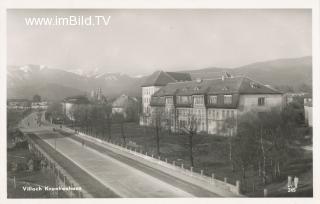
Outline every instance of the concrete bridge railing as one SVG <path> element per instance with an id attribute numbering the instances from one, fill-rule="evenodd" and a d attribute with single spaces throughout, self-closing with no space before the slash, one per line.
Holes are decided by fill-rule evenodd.
<path id="1" fill-rule="evenodd" d="M 165 159 L 157 158 L 152 155 L 148 155 L 147 152 L 143 152 L 140 150 L 126 146 L 121 145 L 99 139 L 84 133 L 85 132 L 77 132 L 76 136 L 83 139 L 90 141 L 98 145 L 109 148 L 109 149 L 122 155 L 138 161 L 146 165 L 159 170 L 167 173 L 179 179 L 184 180 L 201 187 L 207 190 L 221 195 L 233 197 L 237 197 L 241 196 L 240 181 L 236 181 L 235 185 L 228 183 L 227 178 L 222 181 L 215 178 L 214 174 L 211 175 L 211 177 L 204 175 L 203 171 L 199 172 L 194 172 L 192 168 L 190 169 L 185 169 L 183 165 L 184 164 L 177 166 L 174 161 L 170 163 Z M 75 133 L 75 131 L 69 128 L 63 127 L 63 130 L 73 133 Z"/>
<path id="2" fill-rule="evenodd" d="M 51 157 L 37 144 L 28 136 L 26 135 L 27 141 L 28 139 L 29 147 L 30 151 L 33 151 L 36 155 L 44 160 L 46 164 L 46 168 L 50 169 L 55 176 L 56 177 L 58 186 L 65 187 L 65 188 L 72 187 L 81 187 L 70 174 L 69 174 Z M 82 197 L 88 198 L 92 198 L 92 195 L 88 193 L 85 189 L 81 188 L 81 191 L 64 191 L 69 197 L 78 198 L 84 198 Z"/>

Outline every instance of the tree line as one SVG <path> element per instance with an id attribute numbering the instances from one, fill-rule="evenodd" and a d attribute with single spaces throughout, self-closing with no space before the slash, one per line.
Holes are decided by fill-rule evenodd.
<path id="1" fill-rule="evenodd" d="M 277 109 L 272 109 L 268 112 L 258 113 L 253 111 L 245 114 L 239 117 L 236 137 L 229 137 L 229 158 L 233 171 L 240 170 L 242 175 L 242 179 L 246 180 L 246 173 L 248 169 L 254 169 L 264 185 L 282 177 L 282 170 L 285 166 L 288 158 L 294 158 L 294 156 L 290 150 L 292 142 L 300 136 L 299 131 L 297 131 L 297 127 L 301 126 L 304 120 L 303 117 L 303 107 L 300 105 L 292 102 L 281 110 Z"/>
<path id="2" fill-rule="evenodd" d="M 247 171 L 253 169 L 260 178 L 262 183 L 265 184 L 283 176 L 282 171 L 288 158 L 293 158 L 289 151 L 292 141 L 296 139 L 299 135 L 297 128 L 304 123 L 304 119 L 303 106 L 298 103 L 291 103 L 282 109 L 276 108 L 266 112 L 258 112 L 252 111 L 238 116 L 238 119 L 230 118 L 225 121 L 222 129 L 227 130 L 236 127 L 237 129 L 236 134 L 227 137 L 227 145 L 229 162 L 234 173 L 239 172 L 243 180 L 245 180 Z M 189 113 L 187 121 L 179 127 L 179 133 L 173 134 L 183 134 L 187 136 L 186 141 L 186 146 L 189 156 L 190 166 L 195 167 L 195 157 L 196 145 L 202 142 L 197 129 L 200 123 L 194 114 Z M 151 127 L 154 131 L 155 135 L 156 150 L 158 155 L 160 155 L 160 150 L 161 132 L 168 131 L 170 135 L 171 125 L 170 116 L 163 112 L 158 110 L 153 112 L 151 122 Z"/>

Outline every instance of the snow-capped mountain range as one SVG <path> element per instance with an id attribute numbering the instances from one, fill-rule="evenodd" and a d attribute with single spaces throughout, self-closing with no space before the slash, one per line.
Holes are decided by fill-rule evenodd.
<path id="1" fill-rule="evenodd" d="M 89 71 L 79 69 L 66 71 L 61 69 L 49 68 L 44 65 L 24 65 L 22 66 L 8 66 L 7 71 L 7 80 L 8 98 L 30 98 L 35 94 L 39 94 L 45 98 L 52 100 L 61 100 L 68 96 L 87 93 L 94 89 L 101 88 L 103 93 L 109 97 L 113 97 L 125 94 L 132 96 L 141 96 L 141 85 L 145 80 L 147 76 L 130 76 L 123 73 L 112 73 L 99 69 L 93 69 Z M 246 75 L 260 82 L 274 86 L 289 86 L 296 87 L 302 84 L 312 85 L 312 57 L 306 57 L 287 59 L 281 59 L 255 63 L 236 68 L 209 68 L 197 70 L 192 70 L 184 71 L 191 74 L 191 78 L 215 78 L 217 72 L 223 72 L 227 71 L 233 75 Z"/>
<path id="2" fill-rule="evenodd" d="M 13 98 L 27 98 L 38 92 L 46 97 L 52 99 L 52 94 L 47 94 L 50 93 L 55 92 L 57 96 L 52 100 L 60 100 L 67 96 L 79 94 L 88 93 L 92 90 L 98 88 L 102 88 L 103 93 L 109 96 L 115 96 L 120 92 L 129 94 L 130 95 L 139 95 L 139 90 L 132 87 L 139 87 L 140 78 L 131 77 L 122 73 L 115 73 L 103 72 L 97 69 L 88 72 L 81 70 L 75 70 L 67 71 L 59 69 L 49 68 L 42 65 L 25 65 L 23 66 L 8 66 L 7 73 L 8 97 Z"/>

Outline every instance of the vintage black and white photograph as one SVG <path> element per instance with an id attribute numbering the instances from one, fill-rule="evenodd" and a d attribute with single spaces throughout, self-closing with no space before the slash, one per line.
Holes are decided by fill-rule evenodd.
<path id="1" fill-rule="evenodd" d="M 7 168 L 7 198 L 184 198 L 199 197 L 204 198 L 227 197 L 313 197 L 313 138 L 312 9 L 305 8 L 287 9 L 209 9 L 6 9 L 7 37 L 7 108 Z"/>

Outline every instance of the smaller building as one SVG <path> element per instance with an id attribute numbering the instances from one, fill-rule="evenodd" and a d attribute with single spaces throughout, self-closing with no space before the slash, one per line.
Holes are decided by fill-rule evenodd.
<path id="1" fill-rule="evenodd" d="M 87 97 L 82 95 L 77 96 L 69 97 L 68 97 L 63 100 L 62 105 L 62 110 L 64 115 L 69 119 L 73 121 L 75 120 L 73 114 L 72 109 L 73 109 L 78 106 L 85 105 L 89 104 L 90 103 Z"/>
<path id="2" fill-rule="evenodd" d="M 29 100 L 27 99 L 8 99 L 7 102 L 7 108 L 11 110 L 26 110 L 31 108 L 31 104 Z"/>
<path id="3" fill-rule="evenodd" d="M 313 125 L 313 113 L 312 115 L 313 111 L 312 99 L 311 97 L 307 97 L 305 98 L 304 99 L 304 104 L 305 120 L 306 124 L 310 127 L 314 126 Z"/>
<path id="4" fill-rule="evenodd" d="M 123 114 L 124 118 L 133 117 L 137 116 L 139 111 L 139 104 L 138 100 L 134 97 L 130 97 L 124 94 L 115 99 L 115 100 L 112 104 L 112 114 L 114 114 L 118 113 Z"/>
<path id="5" fill-rule="evenodd" d="M 46 101 L 41 101 L 39 102 L 32 102 L 31 104 L 31 108 L 35 110 L 47 110 L 48 106 L 48 102 Z"/>
<path id="6" fill-rule="evenodd" d="M 294 102 L 303 103 L 303 99 L 307 97 L 309 97 L 310 94 L 305 92 L 297 92 L 295 93 L 285 93 L 284 95 L 285 99 L 285 103 L 288 104 Z"/>

